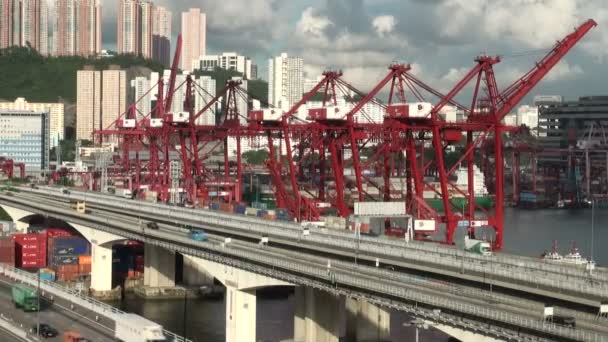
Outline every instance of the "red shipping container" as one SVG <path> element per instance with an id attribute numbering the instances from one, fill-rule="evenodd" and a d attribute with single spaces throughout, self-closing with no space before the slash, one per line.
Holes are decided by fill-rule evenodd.
<path id="1" fill-rule="evenodd" d="M 67 237 L 72 236 L 74 235 L 70 232 L 62 229 L 56 228 L 48 228 L 46 229 L 47 239 L 50 238 L 58 236 L 61 237 Z"/>
<path id="2" fill-rule="evenodd" d="M 58 266 L 56 271 L 58 272 L 67 273 L 78 273 L 79 269 L 79 265 L 60 265 L 62 266 Z"/>
<path id="3" fill-rule="evenodd" d="M 13 239 L 18 243 L 33 242 L 37 242 L 42 240 L 46 240 L 46 234 L 14 234 L 16 235 L 12 235 Z"/>
<path id="4" fill-rule="evenodd" d="M 90 274 L 91 272 L 91 264 L 80 264 L 82 265 L 77 265 L 79 266 L 79 270 L 78 273 L 83 274 Z"/>

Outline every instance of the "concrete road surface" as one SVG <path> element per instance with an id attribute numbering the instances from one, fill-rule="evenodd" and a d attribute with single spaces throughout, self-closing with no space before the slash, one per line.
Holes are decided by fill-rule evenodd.
<path id="1" fill-rule="evenodd" d="M 59 332 L 58 337 L 45 339 L 50 342 L 54 341 L 61 342 L 64 331 L 75 331 L 92 341 L 97 342 L 113 341 L 113 331 L 112 329 L 95 322 L 87 320 L 81 316 L 61 307 L 63 303 L 58 301 L 53 304 L 42 305 L 42 310 L 39 312 L 25 312 L 21 309 L 16 309 L 12 301 L 11 292 L 11 286 L 5 282 L 7 280 L 0 277 L 0 312 L 6 317 L 10 317 L 15 322 L 23 326 L 25 331 L 29 331 L 33 325 L 36 325 L 39 315 L 41 323 L 49 324 Z M 0 341 L 10 341 L 8 335 L 0 332 Z"/>

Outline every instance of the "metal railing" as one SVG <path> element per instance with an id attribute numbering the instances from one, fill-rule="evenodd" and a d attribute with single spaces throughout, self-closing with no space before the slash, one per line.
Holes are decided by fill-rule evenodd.
<path id="1" fill-rule="evenodd" d="M 38 273 L 30 273 L 4 264 L 0 264 L 0 273 L 14 280 L 36 287 L 40 285 L 41 294 L 48 293 L 64 299 L 72 303 L 113 321 L 118 320 L 125 312 L 105 303 L 83 294 L 78 290 L 64 286 L 48 280 L 38 279 Z M 164 334 L 170 341 L 179 342 L 193 342 L 167 330 L 164 330 Z"/>
<path id="2" fill-rule="evenodd" d="M 411 248 L 403 242 L 363 237 L 360 242 L 347 235 L 337 238 L 315 231 L 306 240 L 315 244 L 354 251 L 359 251 L 378 256 L 384 256 L 401 260 L 407 259 L 419 263 L 438 265 L 455 270 L 463 269 L 465 273 L 483 275 L 495 281 L 500 280 L 504 282 L 515 281 L 524 286 L 532 286 L 541 290 L 550 289 L 562 293 L 566 291 L 608 299 L 608 284 L 600 279 L 590 282 L 588 278 L 575 277 L 557 273 L 549 273 L 541 268 L 536 269 L 532 266 L 525 267 L 505 266 L 486 257 L 478 256 L 451 248 L 430 245 L 419 248 Z M 81 200 L 85 200 L 110 207 L 133 210 L 152 215 L 163 216 L 178 221 L 190 220 L 199 224 L 210 224 L 243 231 L 259 235 L 267 235 L 292 240 L 301 241 L 301 228 L 298 224 L 280 223 L 273 221 L 261 221 L 256 218 L 210 211 L 168 206 L 139 201 L 135 201 L 98 194 L 72 191 L 67 197 Z M 57 195 L 57 193 L 47 190 L 35 190 L 39 192 Z M 556 268 L 551 265 L 531 262 L 545 267 Z M 414 243 L 411 245 L 419 247 L 426 244 Z M 481 260 L 471 264 L 470 260 Z"/>
<path id="3" fill-rule="evenodd" d="M 18 324 L 8 317 L 1 313 L 0 314 L 0 329 L 3 329 L 7 331 L 12 335 L 24 341 L 28 341 L 35 342 L 40 341 L 36 336 L 29 334 L 27 330 L 25 330 L 22 324 Z"/>
<path id="4" fill-rule="evenodd" d="M 356 276 L 345 274 L 335 274 L 334 278 L 330 278 L 327 270 L 322 267 L 316 267 L 304 266 L 298 263 L 290 262 L 274 257 L 270 258 L 260 255 L 259 251 L 245 252 L 194 241 L 187 238 L 160 231 L 146 231 L 145 236 L 139 228 L 135 229 L 131 227 L 108 228 L 105 224 L 116 227 L 120 225 L 112 225 L 109 219 L 97 219 L 88 214 L 87 219 L 99 223 L 92 228 L 115 233 L 115 230 L 122 230 L 121 235 L 141 239 L 148 243 L 229 265 L 237 265 L 242 269 L 248 269 L 259 274 L 265 274 L 277 279 L 299 284 L 327 289 L 327 282 L 334 282 L 335 287 L 329 287 L 330 291 L 338 291 L 338 284 L 357 288 L 364 292 L 374 291 L 374 295 L 368 295 L 371 302 L 384 303 L 391 297 L 401 298 L 400 307 L 404 305 L 403 301 L 417 302 L 432 306 L 469 314 L 478 317 L 532 329 L 545 333 L 569 337 L 584 337 L 594 341 L 601 341 L 598 334 L 580 330 L 574 331 L 543 322 L 498 310 L 487 308 L 481 305 L 457 302 L 453 299 L 439 298 L 435 295 L 424 294 L 419 291 L 402 287 L 397 287 L 392 284 L 388 285 L 384 282 L 376 280 L 362 279 Z M 55 208 L 48 208 L 52 211 L 73 213 L 69 211 Z M 212 220 L 221 224 L 224 219 L 217 218 Z M 325 279 L 321 284 L 313 279 Z M 263 265 L 251 265 L 250 262 Z M 249 227 L 254 230 L 260 227 Z M 295 278 L 294 274 L 301 276 Z M 390 305 L 390 299 L 386 305 Z"/>

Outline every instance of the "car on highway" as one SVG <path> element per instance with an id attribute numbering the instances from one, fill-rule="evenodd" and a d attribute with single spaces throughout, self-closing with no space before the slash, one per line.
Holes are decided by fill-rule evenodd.
<path id="1" fill-rule="evenodd" d="M 45 338 L 51 338 L 55 337 L 59 334 L 57 330 L 51 326 L 45 323 L 41 323 L 40 326 L 40 330 L 39 335 Z M 32 332 L 34 335 L 38 335 L 38 327 L 36 324 L 32 326 Z"/>
<path id="2" fill-rule="evenodd" d="M 569 316 L 565 316 L 555 315 L 552 317 L 552 321 L 556 324 L 562 325 L 563 326 L 572 328 L 576 328 L 576 322 L 575 317 Z"/>
<path id="3" fill-rule="evenodd" d="M 159 228 L 158 224 L 155 222 L 148 222 L 145 224 L 146 228 L 156 230 L 160 229 Z"/>
<path id="4" fill-rule="evenodd" d="M 199 241 L 207 241 L 208 239 L 206 234 L 203 230 L 199 229 L 192 229 L 189 234 L 189 235 L 192 240 Z"/>

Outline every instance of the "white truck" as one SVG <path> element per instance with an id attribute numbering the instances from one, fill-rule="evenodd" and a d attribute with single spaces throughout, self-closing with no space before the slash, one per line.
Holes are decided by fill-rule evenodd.
<path id="1" fill-rule="evenodd" d="M 492 254 L 492 250 L 491 245 L 489 242 L 481 240 L 473 239 L 466 237 L 465 238 L 465 251 L 485 256 L 491 256 Z"/>
<path id="2" fill-rule="evenodd" d="M 162 341 L 166 341 L 162 326 L 156 323 L 134 314 L 126 313 L 118 317 L 115 322 L 115 338 L 124 342 L 143 342 Z"/>

